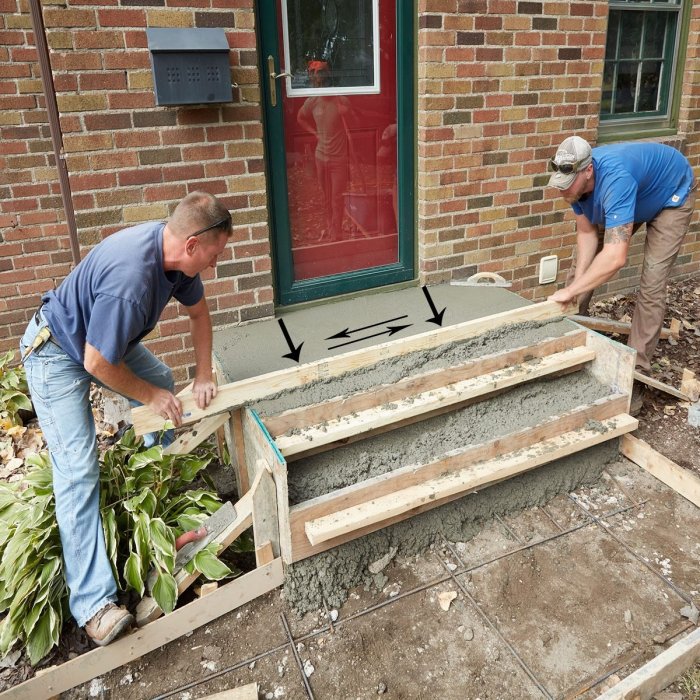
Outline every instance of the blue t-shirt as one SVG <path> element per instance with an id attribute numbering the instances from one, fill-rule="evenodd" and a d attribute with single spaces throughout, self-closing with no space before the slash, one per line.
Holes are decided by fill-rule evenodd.
<path id="1" fill-rule="evenodd" d="M 126 229 L 111 235 L 91 250 L 58 287 L 43 296 L 43 313 L 59 345 L 76 362 L 83 364 L 85 343 L 90 343 L 112 364 L 118 364 L 128 351 L 154 328 L 171 296 L 188 307 L 202 300 L 204 289 L 199 275 L 192 278 L 179 271 L 165 271 L 163 260 L 163 232 L 165 224 L 161 222 L 150 222 Z"/>
<path id="2" fill-rule="evenodd" d="M 631 223 L 650 222 L 662 209 L 679 207 L 685 202 L 694 179 L 693 171 L 687 159 L 676 149 L 663 144 L 642 142 L 606 145 L 592 149 L 595 182 L 593 191 L 584 199 L 571 205 L 576 214 L 584 214 L 592 224 L 610 228 Z"/>

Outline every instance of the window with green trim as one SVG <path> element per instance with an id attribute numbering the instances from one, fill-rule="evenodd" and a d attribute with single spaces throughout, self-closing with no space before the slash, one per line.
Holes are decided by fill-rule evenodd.
<path id="1" fill-rule="evenodd" d="M 682 68 L 681 43 L 684 3 L 690 4 L 690 0 L 609 0 L 609 13 L 600 115 L 602 130 L 650 130 L 673 126 L 675 77 Z"/>

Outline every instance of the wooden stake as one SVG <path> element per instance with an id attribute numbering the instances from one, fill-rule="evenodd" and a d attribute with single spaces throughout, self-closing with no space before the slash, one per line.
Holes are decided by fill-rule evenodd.
<path id="1" fill-rule="evenodd" d="M 634 379 L 654 388 L 667 394 L 685 401 L 690 401 L 689 396 L 681 391 L 679 391 L 673 387 L 650 377 L 638 371 L 634 371 Z"/>
<path id="2" fill-rule="evenodd" d="M 629 335 L 631 328 L 631 323 L 604 318 L 575 315 L 570 319 L 592 330 L 600 331 L 610 333 L 617 333 L 623 335 Z M 667 328 L 662 328 L 660 338 L 665 339 L 672 335 L 672 331 Z"/>

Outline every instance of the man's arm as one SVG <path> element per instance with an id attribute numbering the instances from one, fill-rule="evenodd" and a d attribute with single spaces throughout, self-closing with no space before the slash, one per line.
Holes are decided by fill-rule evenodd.
<path id="1" fill-rule="evenodd" d="M 605 229 L 603 248 L 592 260 L 585 270 L 579 275 L 578 269 L 574 282 L 563 289 L 559 290 L 549 297 L 550 300 L 562 303 L 568 303 L 584 292 L 594 289 L 603 283 L 611 279 L 625 264 L 633 229 L 633 223 Z M 590 254 L 590 249 L 586 248 L 585 254 Z"/>
<path id="2" fill-rule="evenodd" d="M 585 215 L 580 214 L 576 216 L 577 240 L 577 252 L 575 274 L 574 279 L 578 279 L 588 270 L 598 251 L 599 239 L 598 232 L 598 228 L 589 221 Z"/>
<path id="3" fill-rule="evenodd" d="M 117 392 L 150 407 L 153 411 L 164 419 L 172 421 L 177 428 L 181 425 L 182 413 L 182 407 L 178 398 L 168 391 L 151 384 L 137 376 L 122 362 L 116 365 L 112 364 L 90 343 L 86 343 L 85 347 L 84 366 L 87 371 L 108 387 Z"/>
<path id="4" fill-rule="evenodd" d="M 192 389 L 196 404 L 201 409 L 206 408 L 217 393 L 216 385 L 212 379 L 212 327 L 206 298 L 202 297 L 198 303 L 192 306 L 186 307 L 190 320 L 190 330 L 194 349 L 196 366 L 195 371 L 195 377 Z"/>

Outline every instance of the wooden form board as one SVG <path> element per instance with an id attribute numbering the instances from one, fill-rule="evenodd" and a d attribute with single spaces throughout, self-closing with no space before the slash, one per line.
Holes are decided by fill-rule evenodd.
<path id="1" fill-rule="evenodd" d="M 195 600 L 167 615 L 117 640 L 108 646 L 96 649 L 67 662 L 49 669 L 41 675 L 24 682 L 0 694 L 1 698 L 11 700 L 33 700 L 52 697 L 139 658 L 144 655 L 278 587 L 284 583 L 283 565 L 279 558 L 265 566 L 258 568 L 220 587 L 209 595 Z"/>
<path id="2" fill-rule="evenodd" d="M 700 509 L 700 478 L 692 472 L 681 467 L 654 449 L 647 442 L 628 434 L 621 442 L 621 451 L 623 455 L 662 482 L 673 489 Z"/>
<path id="3" fill-rule="evenodd" d="M 325 550 L 354 538 L 351 536 L 313 546 L 305 535 L 305 522 L 365 502 L 373 498 L 387 495 L 411 486 L 419 485 L 448 471 L 455 471 L 482 460 L 492 459 L 497 455 L 512 451 L 581 427 L 589 420 L 604 420 L 625 412 L 628 399 L 625 395 L 611 395 L 592 404 L 575 409 L 559 417 L 553 418 L 537 426 L 511 433 L 486 443 L 466 447 L 452 455 L 421 465 L 412 464 L 293 506 L 289 510 L 289 523 L 292 541 L 292 561 L 297 561 Z M 379 529 L 381 525 L 359 533 L 364 534 Z"/>
<path id="4" fill-rule="evenodd" d="M 573 314 L 577 309 L 573 306 L 566 307 L 556 302 L 547 301 L 458 324 L 395 340 L 287 369 L 281 370 L 220 386 L 217 395 L 206 410 L 197 408 L 191 392 L 183 394 L 181 398 L 183 406 L 183 422 L 187 424 L 195 422 L 207 416 L 222 412 L 285 389 L 297 387 L 316 380 L 321 380 L 376 363 L 380 361 L 412 352 L 428 349 L 454 341 L 477 336 L 495 328 L 510 324 L 551 319 Z M 136 434 L 142 434 L 162 429 L 164 420 L 145 405 L 132 410 L 132 418 Z"/>
<path id="5" fill-rule="evenodd" d="M 258 700 L 258 683 L 252 683 L 239 687 L 226 690 L 207 696 L 201 697 L 200 700 Z"/>
<path id="6" fill-rule="evenodd" d="M 315 545 L 335 540 L 348 534 L 377 525 L 383 527 L 423 510 L 427 506 L 432 507 L 484 487 L 489 486 L 581 450 L 619 436 L 637 428 L 638 421 L 624 413 L 602 422 L 605 432 L 597 428 L 582 428 L 562 434 L 548 440 L 531 443 L 526 450 L 511 451 L 484 462 L 480 462 L 454 472 L 445 474 L 381 497 L 377 497 L 363 503 L 305 522 L 305 533 L 311 544 Z"/>
<path id="7" fill-rule="evenodd" d="M 517 365 L 528 359 L 538 358 L 586 345 L 587 339 L 586 330 L 570 332 L 560 337 L 550 338 L 531 345 L 479 357 L 454 366 L 429 371 L 411 376 L 394 383 L 379 385 L 368 391 L 340 397 L 314 404 L 287 410 L 281 413 L 264 417 L 264 422 L 271 435 L 275 439 L 292 429 L 319 424 L 334 416 L 345 416 L 377 406 L 402 400 L 409 396 L 429 391 L 490 372 Z"/>
<path id="8" fill-rule="evenodd" d="M 353 532 L 311 544 L 306 531 L 306 523 L 328 516 L 346 509 L 361 506 L 379 498 L 389 501 L 397 494 L 407 489 L 416 488 L 441 477 L 478 467 L 480 463 L 489 462 L 495 470 L 500 460 L 510 453 L 542 442 L 553 448 L 551 452 L 543 455 L 543 461 L 523 468 L 523 471 L 566 455 L 556 453 L 557 446 L 548 442 L 563 434 L 576 433 L 591 419 L 606 422 L 622 412 L 627 397 L 613 396 L 589 406 L 581 407 L 561 417 L 547 421 L 535 427 L 508 434 L 487 443 L 471 446 L 449 453 L 431 463 L 409 465 L 291 507 L 289 512 L 293 561 L 298 561 L 360 536 L 377 530 L 467 494 L 474 489 L 465 481 L 464 489 L 455 491 L 455 495 L 443 499 L 433 498 L 421 505 L 405 509 L 394 517 L 368 522 Z M 612 426 L 609 432 L 582 435 L 582 440 L 564 444 L 561 449 L 570 449 L 569 454 L 589 446 L 586 441 L 595 440 L 591 445 L 619 436 L 618 426 Z M 632 419 L 620 422 L 623 433 L 635 429 L 638 422 Z M 495 479 L 480 486 L 489 485 L 501 479 Z"/>
<path id="9" fill-rule="evenodd" d="M 242 428 L 246 459 L 250 479 L 254 479 L 258 472 L 266 468 L 270 470 L 274 487 L 275 512 L 260 502 L 256 502 L 254 510 L 254 523 L 256 544 L 261 544 L 267 541 L 271 542 L 275 551 L 281 552 L 284 561 L 288 563 L 291 550 L 291 542 L 287 509 L 288 499 L 286 462 L 257 414 L 254 410 L 245 408 L 242 415 Z M 258 508 L 258 516 L 255 515 L 255 508 Z"/>
<path id="10" fill-rule="evenodd" d="M 505 368 L 409 396 L 397 402 L 370 407 L 360 412 L 355 412 L 351 420 L 344 414 L 316 426 L 287 435 L 275 438 L 278 447 L 285 458 L 306 453 L 311 449 L 350 437 L 372 432 L 378 428 L 398 423 L 417 416 L 425 418 L 437 411 L 447 408 L 454 408 L 471 399 L 484 399 L 504 389 L 567 369 L 578 368 L 594 359 L 595 351 L 584 347 L 578 347 L 541 358 L 523 362 L 518 366 Z"/>
<path id="11" fill-rule="evenodd" d="M 570 319 L 592 330 L 612 333 L 616 333 L 624 335 L 629 335 L 631 330 L 631 323 L 598 317 L 574 315 Z M 671 329 L 665 328 L 661 328 L 660 338 L 665 339 L 672 335 Z"/>
<path id="12" fill-rule="evenodd" d="M 655 694 L 662 690 L 676 680 L 689 668 L 700 659 L 700 629 L 696 629 L 610 689 L 599 696 L 597 700 L 651 700 Z"/>
<path id="13" fill-rule="evenodd" d="M 229 412 L 209 416 L 201 420 L 190 429 L 178 437 L 173 443 L 163 450 L 163 454 L 175 454 L 179 455 L 189 453 L 197 447 L 203 442 L 215 431 L 224 425 L 229 419 Z"/>

